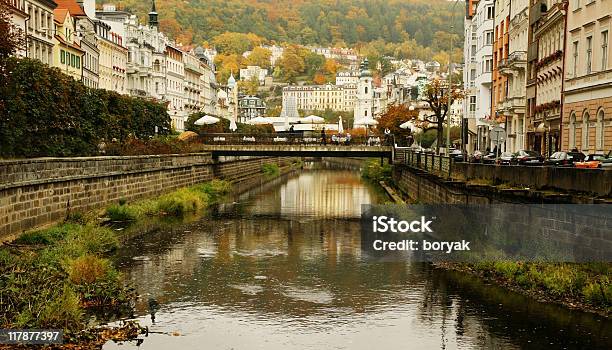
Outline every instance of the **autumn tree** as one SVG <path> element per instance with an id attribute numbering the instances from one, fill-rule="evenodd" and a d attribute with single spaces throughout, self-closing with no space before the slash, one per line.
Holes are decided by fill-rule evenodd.
<path id="1" fill-rule="evenodd" d="M 445 121 L 449 112 L 448 110 L 449 94 L 448 83 L 439 79 L 435 79 L 425 86 L 425 100 L 434 114 L 426 117 L 426 121 L 436 124 L 437 138 L 436 152 L 439 152 L 440 145 L 443 143 L 443 133 Z M 456 100 L 464 98 L 464 94 L 459 85 L 453 84 L 450 96 L 450 102 L 451 104 Z"/>
<path id="2" fill-rule="evenodd" d="M 14 54 L 25 47 L 25 37 L 23 31 L 14 24 L 11 20 L 11 11 L 10 6 L 7 0 L 0 0 L 0 33 L 2 33 L 0 36 L 0 59 L 4 59 Z"/>
<path id="3" fill-rule="evenodd" d="M 212 43 L 220 53 L 227 54 L 236 54 L 241 55 L 245 52 L 251 50 L 262 43 L 262 39 L 256 35 L 251 33 L 248 34 L 232 32 L 225 32 L 225 33 L 218 35 L 213 38 Z"/>
<path id="4" fill-rule="evenodd" d="M 269 68 L 271 64 L 270 59 L 272 54 L 270 50 L 262 47 L 255 47 L 247 58 L 247 65 L 259 66 L 263 68 Z"/>
<path id="5" fill-rule="evenodd" d="M 291 45 L 284 49 L 282 57 L 278 60 L 277 65 L 281 68 L 282 75 L 287 82 L 295 82 L 298 76 L 305 72 L 306 64 L 301 52 L 300 53 L 301 48 L 296 45 Z"/>
<path id="6" fill-rule="evenodd" d="M 247 80 L 242 80 L 238 82 L 238 85 L 239 91 L 245 94 L 250 95 L 256 95 L 258 91 L 259 85 L 259 81 L 257 77 L 252 77 L 251 79 Z"/>
<path id="7" fill-rule="evenodd" d="M 235 77 L 238 77 L 240 69 L 245 67 L 245 60 L 243 56 L 236 54 L 226 55 L 222 54 L 218 54 L 215 58 L 215 64 L 217 68 L 217 79 L 220 83 L 224 84 L 230 76 L 231 73 L 233 73 Z"/>

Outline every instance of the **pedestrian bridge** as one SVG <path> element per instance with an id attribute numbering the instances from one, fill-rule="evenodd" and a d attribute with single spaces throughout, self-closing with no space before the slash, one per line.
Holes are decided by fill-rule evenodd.
<path id="1" fill-rule="evenodd" d="M 212 153 L 212 157 L 223 156 L 288 156 L 311 157 L 371 157 L 392 159 L 393 153 L 393 147 L 382 144 L 380 137 L 351 137 L 331 135 L 324 139 L 320 137 L 305 137 L 301 135 L 286 134 L 282 135 L 254 135 L 232 134 L 207 134 L 200 137 L 201 144 L 198 146 L 198 150 Z"/>

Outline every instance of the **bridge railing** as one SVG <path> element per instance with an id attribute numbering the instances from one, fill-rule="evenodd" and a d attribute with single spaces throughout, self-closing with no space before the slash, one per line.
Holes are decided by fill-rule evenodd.
<path id="1" fill-rule="evenodd" d="M 391 141 L 387 142 L 384 137 L 376 136 L 362 136 L 364 135 L 349 136 L 345 134 L 335 135 L 326 135 L 325 139 L 319 134 L 310 136 L 299 133 L 258 134 L 228 133 L 208 133 L 199 135 L 198 139 L 201 143 L 209 145 L 291 145 L 338 145 L 342 146 L 361 145 L 374 146 L 391 145 Z"/>
<path id="2" fill-rule="evenodd" d="M 450 157 L 441 155 L 431 154 L 433 153 L 416 152 L 409 149 L 401 148 L 395 148 L 394 153 L 394 164 L 402 164 L 421 169 L 428 172 L 445 178 L 450 178 L 452 167 L 452 161 Z"/>

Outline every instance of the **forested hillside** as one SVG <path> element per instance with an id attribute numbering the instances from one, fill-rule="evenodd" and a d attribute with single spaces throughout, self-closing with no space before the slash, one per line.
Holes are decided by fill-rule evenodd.
<path id="1" fill-rule="evenodd" d="M 162 30 L 181 43 L 193 43 L 200 44 L 211 42 L 214 37 L 225 32 L 253 33 L 269 41 L 308 44 L 358 47 L 362 43 L 376 41 L 388 43 L 402 43 L 411 42 L 413 46 L 429 48 L 435 53 L 445 49 L 439 45 L 448 45 L 447 40 L 436 40 L 440 34 L 449 32 L 451 22 L 455 24 L 453 31 L 461 39 L 463 31 L 462 22 L 463 5 L 456 6 L 454 17 L 451 13 L 452 2 L 444 0 L 155 0 Z M 138 15 L 144 20 L 150 8 L 150 1 L 134 0 L 123 0 L 118 2 L 119 6 Z M 456 43 L 461 46 L 461 40 Z"/>

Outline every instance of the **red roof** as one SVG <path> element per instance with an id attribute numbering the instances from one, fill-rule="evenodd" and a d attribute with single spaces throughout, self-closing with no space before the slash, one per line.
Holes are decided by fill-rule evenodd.
<path id="1" fill-rule="evenodd" d="M 73 16 L 86 16 L 85 12 L 83 10 L 80 6 L 76 1 L 77 0 L 54 0 L 57 5 L 58 5 L 56 9 L 65 9 L 69 10 L 70 14 Z"/>
<path id="2" fill-rule="evenodd" d="M 63 24 L 67 15 L 68 15 L 69 11 L 66 9 L 61 9 L 57 8 L 53 10 L 54 20 L 58 23 Z"/>

